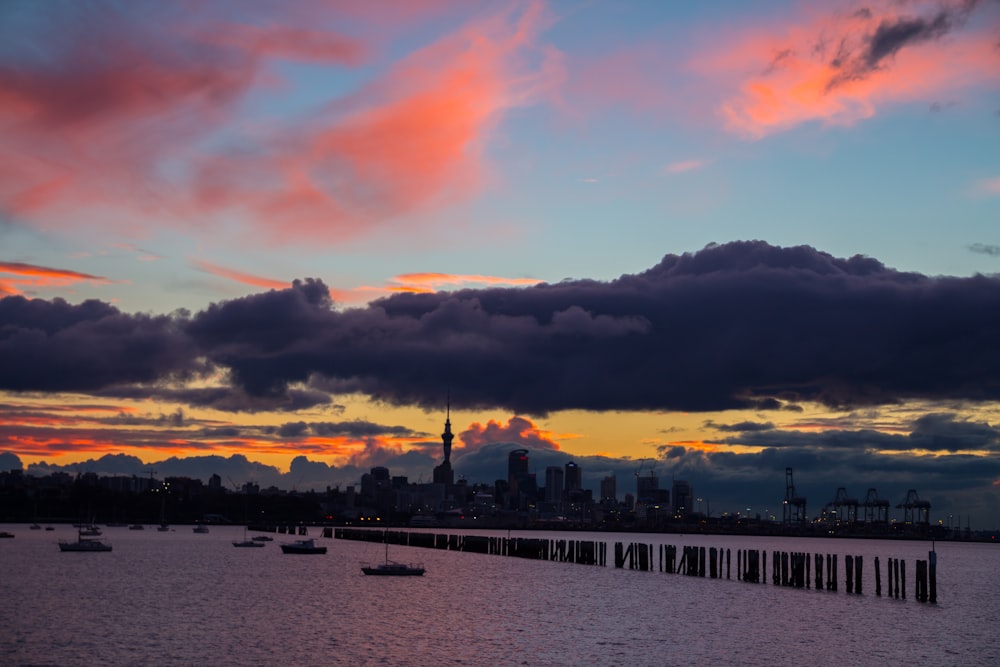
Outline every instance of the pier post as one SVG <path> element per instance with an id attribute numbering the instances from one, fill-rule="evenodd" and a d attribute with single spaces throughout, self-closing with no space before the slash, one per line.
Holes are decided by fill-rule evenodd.
<path id="1" fill-rule="evenodd" d="M 935 605 L 937 601 L 936 580 L 936 551 L 932 549 L 928 554 L 929 558 L 929 602 Z"/>
<path id="2" fill-rule="evenodd" d="M 854 571 L 854 563 L 853 556 L 849 555 L 845 555 L 845 580 L 847 593 L 853 593 Z"/>
<path id="3" fill-rule="evenodd" d="M 859 555 L 860 556 L 855 556 L 855 593 L 860 595 L 862 592 L 862 583 L 863 579 L 862 575 L 863 571 L 863 557 Z"/>
<path id="4" fill-rule="evenodd" d="M 730 574 L 730 570 L 731 560 L 730 561 L 731 553 L 730 548 L 726 548 L 725 552 L 726 566 L 726 576 L 727 580 L 731 578 Z"/>
<path id="5" fill-rule="evenodd" d="M 902 590 L 901 596 L 905 601 L 906 597 L 906 575 L 905 560 L 901 559 L 900 564 L 900 579 Z"/>

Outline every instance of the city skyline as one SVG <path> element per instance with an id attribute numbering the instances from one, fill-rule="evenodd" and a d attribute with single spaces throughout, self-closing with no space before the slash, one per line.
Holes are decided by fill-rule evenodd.
<path id="1" fill-rule="evenodd" d="M 1000 496 L 1000 374 L 995 341 L 1000 339 L 1000 150 L 1000 4 L 972 1 L 651 4 L 638 2 L 326 3 L 4 3 L 0 16 L 0 428 L 0 463 L 36 471 L 169 466 L 246 481 L 272 478 L 287 488 L 349 484 L 374 465 L 430 482 L 441 462 L 441 424 L 455 435 L 446 474 L 489 483 L 511 449 L 527 448 L 540 468 L 576 460 L 590 489 L 612 471 L 623 495 L 637 469 L 690 481 L 715 509 L 778 508 L 788 466 L 805 494 L 822 506 L 842 485 L 859 498 L 872 486 L 895 504 L 911 487 L 933 503 L 933 519 L 970 515 L 973 528 L 995 528 Z"/>

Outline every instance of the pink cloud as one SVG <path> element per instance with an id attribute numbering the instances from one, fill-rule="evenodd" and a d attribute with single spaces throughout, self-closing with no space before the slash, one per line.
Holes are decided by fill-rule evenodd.
<path id="1" fill-rule="evenodd" d="M 665 171 L 671 174 L 677 174 L 701 169 L 707 166 L 711 161 L 704 159 L 691 159 L 693 160 L 677 161 L 666 166 Z"/>
<path id="2" fill-rule="evenodd" d="M 296 242 L 299 237 L 330 239 L 352 238 L 407 213 L 426 210 L 471 197 L 483 187 L 487 170 L 482 152 L 491 132 L 505 110 L 537 101 L 558 77 L 558 55 L 534 47 L 537 33 L 546 20 L 538 5 L 520 13 L 474 22 L 403 59 L 382 79 L 328 109 L 328 113 L 296 133 L 270 139 L 249 162 L 243 157 L 216 157 L 205 160 L 199 173 L 199 201 L 207 211 L 234 207 L 258 216 L 259 229 L 268 241 Z M 532 58 L 544 61 L 537 70 Z"/>
<path id="3" fill-rule="evenodd" d="M 529 419 L 517 416 L 512 416 L 505 425 L 492 419 L 485 425 L 475 422 L 470 424 L 469 428 L 459 434 L 459 439 L 466 449 L 477 449 L 485 445 L 498 442 L 519 444 L 536 448 L 558 450 L 560 445 L 555 441 L 553 433 L 540 429 Z"/>
<path id="4" fill-rule="evenodd" d="M 228 268 L 202 260 L 191 260 L 191 265 L 202 271 L 221 277 L 248 285 L 270 289 L 285 289 L 291 286 L 291 281 L 284 281 L 276 280 Z"/>
<path id="5" fill-rule="evenodd" d="M 985 196 L 1000 196 L 1000 176 L 992 178 L 984 179 L 977 182 L 974 189 L 977 194 Z"/>
<path id="6" fill-rule="evenodd" d="M 835 14 L 815 15 L 816 11 L 827 11 L 828 5 L 811 6 L 814 15 L 803 20 L 794 16 L 786 25 L 746 32 L 721 51 L 704 50 L 692 67 L 719 83 L 731 82 L 736 90 L 727 95 L 719 110 L 727 129 L 750 138 L 757 138 L 814 120 L 829 125 L 849 125 L 874 115 L 881 106 L 927 99 L 971 87 L 996 84 L 1000 70 L 1000 52 L 995 47 L 995 35 L 969 19 L 973 4 L 917 1 L 906 4 L 883 2 L 847 6 Z"/>
<path id="7" fill-rule="evenodd" d="M 359 63 L 385 33 L 398 30 L 403 13 L 411 19 L 440 13 L 439 3 L 409 3 L 403 12 L 311 3 L 244 24 L 172 10 L 169 5 L 90 12 L 86 8 L 47 26 L 46 64 L 29 64 L 31 59 L 0 61 L 0 207 L 20 220 L 43 226 L 73 225 L 83 217 L 127 231 L 135 219 L 195 225 L 208 233 L 241 214 L 255 232 L 241 236 L 253 243 L 315 243 L 356 236 L 415 211 L 425 211 L 473 196 L 488 180 L 483 148 L 504 111 L 537 101 L 559 76 L 559 54 L 537 46 L 537 35 L 547 22 L 541 4 L 519 5 L 519 9 L 476 20 L 408 55 L 363 89 L 347 95 L 309 117 L 252 126 L 240 103 L 261 86 L 271 87 L 280 70 L 269 66 L 278 59 L 351 65 Z M 360 38 L 346 37 L 329 25 L 360 25 Z"/>

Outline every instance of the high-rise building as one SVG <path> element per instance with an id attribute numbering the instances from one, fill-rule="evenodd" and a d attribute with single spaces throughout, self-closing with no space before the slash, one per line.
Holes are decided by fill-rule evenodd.
<path id="1" fill-rule="evenodd" d="M 675 516 L 686 516 L 694 512 L 693 497 L 693 487 L 689 482 L 681 480 L 673 480 L 672 493 L 673 498 L 672 511 Z"/>
<path id="2" fill-rule="evenodd" d="M 564 482 L 564 472 L 562 468 L 558 466 L 550 466 L 546 468 L 545 479 L 545 500 L 550 501 L 557 502 L 562 499 Z"/>
<path id="3" fill-rule="evenodd" d="M 582 488 L 582 471 L 577 463 L 570 461 L 565 464 L 565 489 L 568 496 L 575 491 L 580 491 Z"/>
<path id="4" fill-rule="evenodd" d="M 600 489 L 601 502 L 607 504 L 617 504 L 617 491 L 616 476 L 611 475 L 605 477 L 601 480 Z"/>
<path id="5" fill-rule="evenodd" d="M 647 475 L 636 475 L 636 498 L 637 502 L 652 502 L 659 496 L 659 478 L 651 474 Z"/>
<path id="6" fill-rule="evenodd" d="M 529 473 L 529 469 L 528 450 L 522 449 L 518 449 L 509 453 L 508 460 L 508 483 L 512 489 L 517 482 L 518 478 Z"/>

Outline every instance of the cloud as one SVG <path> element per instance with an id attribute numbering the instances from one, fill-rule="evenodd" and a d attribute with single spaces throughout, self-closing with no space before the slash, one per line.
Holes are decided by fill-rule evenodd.
<path id="1" fill-rule="evenodd" d="M 207 159 L 198 174 L 198 200 L 206 211 L 233 207 L 257 216 L 259 229 L 268 241 L 295 243 L 297 238 L 330 240 L 354 237 L 405 214 L 463 200 L 480 190 L 484 181 L 483 146 L 504 111 L 533 103 L 553 84 L 551 68 L 535 61 L 551 57 L 532 43 L 545 20 L 539 5 L 530 5 L 524 12 L 473 22 L 407 56 L 382 78 L 357 93 L 337 101 L 299 129 L 274 138 L 247 161 L 246 152 Z"/>
<path id="2" fill-rule="evenodd" d="M 421 273 L 409 273 L 396 276 L 389 281 L 390 285 L 388 289 L 391 292 L 412 292 L 419 293 L 436 291 L 446 286 L 499 285 L 521 286 L 538 284 L 543 281 L 530 278 L 510 278 L 482 275 L 434 273 L 428 272 Z"/>
<path id="3" fill-rule="evenodd" d="M 477 422 L 471 423 L 468 429 L 458 434 L 458 439 L 462 444 L 462 449 L 470 450 L 479 448 L 487 444 L 499 442 L 536 449 L 548 449 L 559 450 L 559 445 L 553 438 L 553 434 L 540 429 L 529 419 L 523 417 L 515 416 L 508 419 L 507 425 L 491 420 L 484 425 Z"/>
<path id="4" fill-rule="evenodd" d="M 993 177 L 995 178 L 982 179 L 976 183 L 974 189 L 977 194 L 984 196 L 1000 196 L 1000 177 Z"/>
<path id="5" fill-rule="evenodd" d="M 0 300 L 0 388 L 17 391 L 91 391 L 118 383 L 137 383 L 189 378 L 203 370 L 192 342 L 181 330 L 178 320 L 169 316 L 129 315 L 112 306 L 96 300 L 88 300 L 78 305 L 72 305 L 61 299 L 46 300 L 9 296 Z"/>
<path id="6" fill-rule="evenodd" d="M 412 212 L 427 210 L 473 196 L 486 182 L 485 144 L 505 111 L 536 102 L 558 77 L 558 53 L 538 46 L 538 33 L 548 24 L 542 4 L 519 5 L 519 9 L 468 20 L 452 32 L 432 38 L 387 68 L 377 69 L 370 84 L 340 93 L 291 118 L 255 118 L 251 97 L 295 86 L 282 67 L 289 60 L 347 68 L 361 65 L 374 44 L 394 30 L 401 14 L 416 18 L 439 10 L 431 5 L 390 12 L 311 2 L 288 10 L 264 6 L 242 7 L 239 24 L 218 4 L 193 12 L 155 3 L 87 3 L 62 12 L 46 6 L 24 8 L 0 30 L 0 40 L 9 46 L 0 57 L 0 207 L 18 221 L 50 227 L 86 217 L 91 223 L 128 229 L 135 218 L 186 225 L 197 219 L 201 232 L 222 231 L 235 214 L 243 214 L 253 231 L 242 236 L 247 242 L 305 244 L 355 237 Z M 334 27 L 349 24 L 363 37 L 347 37 Z"/>
<path id="7" fill-rule="evenodd" d="M 104 277 L 63 269 L 53 268 L 18 262 L 6 262 L 0 261 L 0 294 L 14 295 L 23 293 L 19 286 L 27 286 L 31 289 L 53 287 L 63 287 L 81 282 L 90 282 L 100 284 L 107 284 L 111 281 Z M 3 274 L 13 275 L 17 278 L 5 278 Z"/>
<path id="8" fill-rule="evenodd" d="M 666 166 L 665 171 L 671 174 L 676 174 L 703 169 L 705 167 L 710 164 L 710 160 L 702 159 L 693 159 L 672 163 Z"/>
<path id="9" fill-rule="evenodd" d="M 191 316 L 128 315 L 95 300 L 78 305 L 10 297 L 0 300 L 0 390 L 85 391 L 113 397 L 148 396 L 237 411 L 292 410 L 326 403 L 330 395 L 358 392 L 389 403 L 439 409 L 449 386 L 456 408 L 505 409 L 521 416 L 568 409 L 718 411 L 736 409 L 776 410 L 811 401 L 838 408 L 895 403 L 906 399 L 992 401 L 1000 397 L 1000 361 L 993 342 L 1000 336 L 1000 317 L 993 306 L 1000 297 L 1000 277 L 931 277 L 892 270 L 868 257 L 836 258 L 807 246 L 784 248 L 753 241 L 709 246 L 697 253 L 667 256 L 652 268 L 605 282 L 581 279 L 521 288 L 495 287 L 423 294 L 395 294 L 359 308 L 336 309 L 322 280 L 294 281 L 291 287 L 219 302 Z M 218 381 L 214 387 L 185 386 L 184 379 L 202 378 L 211 369 Z"/>
<path id="10" fill-rule="evenodd" d="M 969 246 L 969 250 L 974 253 L 987 255 L 996 257 L 1000 257 L 1000 245 L 978 243 L 974 243 Z"/>
<path id="11" fill-rule="evenodd" d="M 734 78 L 738 93 L 728 95 L 720 110 L 728 129 L 754 139 L 810 121 L 847 126 L 874 115 L 879 106 L 909 101 L 990 84 L 1000 66 L 1000 53 L 995 48 L 995 36 L 985 27 L 990 21 L 975 22 L 966 20 L 978 9 L 979 2 L 939 2 L 926 0 L 910 3 L 873 2 L 862 11 L 815 15 L 807 20 L 795 15 L 786 25 L 770 28 L 765 32 L 747 32 L 732 41 L 730 46 L 720 51 L 706 49 L 696 60 L 696 69 L 719 84 Z M 748 63 L 755 71 L 746 72 Z"/>
<path id="12" fill-rule="evenodd" d="M 220 266 L 203 260 L 194 259 L 190 261 L 191 265 L 201 271 L 242 283 L 253 286 L 276 289 L 282 289 L 288 287 L 291 281 L 280 281 L 251 274 Z"/>
<path id="13" fill-rule="evenodd" d="M 762 242 L 735 242 L 680 256 L 669 255 L 649 270 L 607 282 L 572 280 L 522 289 L 496 288 L 429 294 L 398 294 L 357 309 L 333 311 L 321 281 L 221 303 L 192 317 L 186 330 L 213 363 L 231 370 L 233 381 L 252 395 L 269 395 L 291 383 L 320 382 L 327 391 L 359 391 L 393 403 L 438 407 L 448 385 L 456 405 L 472 408 L 502 407 L 524 415 L 567 409 L 666 409 L 705 411 L 752 407 L 769 410 L 811 400 L 837 407 L 886 403 L 908 398 L 994 400 L 1000 391 L 992 379 L 1000 370 L 992 341 L 1000 332 L 993 302 L 1000 297 L 1000 280 L 991 277 L 937 278 L 894 271 L 867 257 L 839 259 L 808 247 L 778 248 Z"/>

